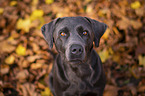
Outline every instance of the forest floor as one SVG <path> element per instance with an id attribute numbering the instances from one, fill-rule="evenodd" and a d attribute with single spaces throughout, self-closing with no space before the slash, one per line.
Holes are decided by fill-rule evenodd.
<path id="1" fill-rule="evenodd" d="M 80 16 L 89 17 L 96 20 L 106 23 L 108 27 L 100 42 L 100 46 L 97 48 L 94 47 L 97 52 L 100 56 L 103 63 L 104 70 L 106 74 L 107 84 L 104 92 L 104 96 L 145 96 L 145 0 L 81 0 L 0 0 L 0 96 L 52 96 L 51 92 L 47 84 L 48 80 L 48 75 L 52 67 L 53 63 L 53 57 L 51 53 L 45 40 L 44 39 L 40 30 L 43 24 L 47 23 L 54 19 L 59 17 L 74 16 Z M 54 46 L 52 50 L 53 53 L 57 53 Z"/>

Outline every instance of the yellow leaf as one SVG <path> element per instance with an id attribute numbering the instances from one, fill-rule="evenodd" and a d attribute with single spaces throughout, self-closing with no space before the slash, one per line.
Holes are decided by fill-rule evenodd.
<path id="1" fill-rule="evenodd" d="M 141 5 L 139 1 L 134 1 L 136 2 L 131 3 L 131 7 L 132 9 L 136 9 L 140 7 Z"/>
<path id="2" fill-rule="evenodd" d="M 86 12 L 88 13 L 92 13 L 93 11 L 93 10 L 92 6 L 87 6 Z"/>
<path id="3" fill-rule="evenodd" d="M 62 12 L 58 12 L 56 15 L 56 18 L 63 17 L 64 17 L 64 14 Z"/>
<path id="4" fill-rule="evenodd" d="M 51 92 L 49 88 L 47 86 L 44 91 L 41 92 L 41 96 L 51 96 Z"/>
<path id="5" fill-rule="evenodd" d="M 4 9 L 2 8 L 0 8 L 0 13 L 1 15 L 4 11 Z"/>
<path id="6" fill-rule="evenodd" d="M 10 4 L 10 6 L 14 6 L 17 5 L 17 1 L 11 1 Z"/>
<path id="7" fill-rule="evenodd" d="M 103 63 L 109 58 L 109 54 L 108 50 L 104 50 L 100 52 L 99 51 L 99 55 Z"/>
<path id="8" fill-rule="evenodd" d="M 5 63 L 8 64 L 13 64 L 15 60 L 15 56 L 11 55 L 5 59 Z"/>
<path id="9" fill-rule="evenodd" d="M 11 35 L 8 39 L 8 41 L 13 41 L 14 39 Z"/>
<path id="10" fill-rule="evenodd" d="M 145 56 L 139 55 L 138 57 L 139 61 L 139 65 L 143 65 L 145 68 Z"/>
<path id="11" fill-rule="evenodd" d="M 43 10 L 34 10 L 31 15 L 30 18 L 32 21 L 38 19 L 43 16 L 44 13 Z"/>
<path id="12" fill-rule="evenodd" d="M 31 22 L 29 18 L 27 19 L 22 19 L 20 18 L 17 22 L 17 26 L 16 24 L 17 29 L 21 29 L 25 31 L 25 32 L 29 32 L 29 30 L 31 26 Z"/>
<path id="13" fill-rule="evenodd" d="M 113 57 L 113 61 L 117 62 L 118 64 L 120 61 L 120 56 L 118 54 L 114 54 Z"/>
<path id="14" fill-rule="evenodd" d="M 18 45 L 17 49 L 16 47 L 16 52 L 19 56 L 20 55 L 24 56 L 26 53 L 26 48 L 24 47 L 20 44 L 21 45 Z"/>
<path id="15" fill-rule="evenodd" d="M 107 39 L 108 39 L 108 36 L 110 32 L 110 29 L 108 27 L 102 38 Z"/>
<path id="16" fill-rule="evenodd" d="M 45 0 L 45 3 L 47 4 L 51 4 L 55 1 L 53 0 Z"/>
<path id="17" fill-rule="evenodd" d="M 32 6 L 36 6 L 37 5 L 39 1 L 37 0 L 32 0 Z"/>
<path id="18" fill-rule="evenodd" d="M 105 16 L 107 14 L 108 10 L 109 9 L 101 9 L 100 11 L 99 9 L 98 15 L 101 17 Z"/>

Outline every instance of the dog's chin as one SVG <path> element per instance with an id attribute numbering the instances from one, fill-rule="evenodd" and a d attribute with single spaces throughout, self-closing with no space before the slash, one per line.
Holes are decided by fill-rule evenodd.
<path id="1" fill-rule="evenodd" d="M 68 62 L 71 64 L 80 64 L 84 62 L 81 60 L 76 60 L 78 59 L 74 60 L 69 60 Z"/>

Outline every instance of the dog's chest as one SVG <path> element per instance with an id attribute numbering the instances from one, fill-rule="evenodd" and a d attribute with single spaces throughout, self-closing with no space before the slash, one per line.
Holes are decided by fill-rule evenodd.
<path id="1" fill-rule="evenodd" d="M 92 71 L 91 67 L 90 69 L 88 65 L 82 65 L 84 66 L 79 66 L 76 68 L 68 68 L 67 74 L 69 81 L 77 85 L 79 86 L 77 87 L 82 87 L 87 86 L 85 85 L 87 81 L 88 82 L 92 72 Z"/>

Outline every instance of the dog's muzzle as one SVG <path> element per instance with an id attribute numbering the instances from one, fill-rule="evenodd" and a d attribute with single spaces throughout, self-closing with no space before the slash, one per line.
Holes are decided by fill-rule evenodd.
<path id="1" fill-rule="evenodd" d="M 73 44 L 67 49 L 68 51 L 66 53 L 67 60 L 70 62 L 78 63 L 79 62 L 83 62 L 85 55 L 85 51 L 83 46 L 79 44 Z"/>

